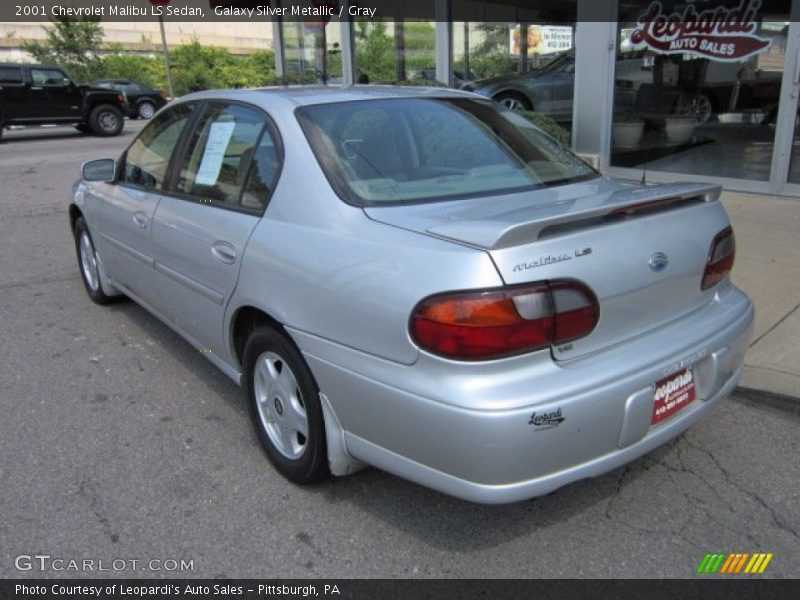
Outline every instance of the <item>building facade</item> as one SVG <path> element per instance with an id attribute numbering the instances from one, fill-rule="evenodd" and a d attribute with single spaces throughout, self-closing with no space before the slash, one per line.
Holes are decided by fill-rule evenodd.
<path id="1" fill-rule="evenodd" d="M 499 100 L 510 106 L 545 113 L 570 132 L 573 148 L 609 174 L 652 181 L 716 181 L 733 190 L 800 196 L 800 121 L 797 115 L 800 88 L 800 0 L 563 0 L 435 0 L 435 21 L 382 21 L 353 19 L 327 23 L 273 22 L 272 31 L 278 74 L 304 73 L 328 83 L 427 83 L 463 87 Z M 491 14 L 491 21 L 480 21 L 481 14 Z"/>
<path id="2" fill-rule="evenodd" d="M 184 45 L 196 40 L 205 45 L 223 47 L 235 54 L 244 55 L 260 50 L 271 49 L 273 45 L 272 28 L 269 23 L 249 22 L 232 23 L 223 28 L 216 22 L 193 22 L 165 20 L 165 32 L 169 47 Z M 106 45 L 120 47 L 123 51 L 150 54 L 161 52 L 161 42 L 159 24 L 156 19 L 145 21 L 104 21 L 100 23 L 104 34 L 103 40 Z M 25 42 L 45 40 L 45 33 L 42 22 L 0 22 L 0 61 L 20 62 L 31 59 L 24 49 Z"/>

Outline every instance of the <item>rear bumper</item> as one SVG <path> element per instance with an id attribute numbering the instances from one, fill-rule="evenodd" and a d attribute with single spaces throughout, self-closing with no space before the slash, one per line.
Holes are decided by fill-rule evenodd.
<path id="1" fill-rule="evenodd" d="M 405 366 L 374 358 L 296 331 L 292 332 L 343 428 L 346 450 L 356 459 L 453 496 L 480 503 L 507 503 L 546 494 L 568 483 L 607 472 L 649 452 L 689 428 L 732 392 L 741 376 L 743 358 L 750 339 L 754 312 L 748 297 L 729 284 L 720 291 L 712 303 L 675 322 L 617 346 L 568 363 L 555 363 L 546 353 L 480 364 L 455 363 L 422 354 L 415 365 Z M 656 426 L 650 426 L 653 383 L 690 365 L 695 373 L 698 399 Z M 564 418 L 548 426 L 534 423 L 533 415 L 554 414 Z"/>

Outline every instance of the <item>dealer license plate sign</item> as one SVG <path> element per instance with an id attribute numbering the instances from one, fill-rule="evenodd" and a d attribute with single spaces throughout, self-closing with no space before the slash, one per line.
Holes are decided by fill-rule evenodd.
<path id="1" fill-rule="evenodd" d="M 691 368 L 687 368 L 655 383 L 654 402 L 651 424 L 655 425 L 668 418 L 695 400 L 696 392 Z"/>

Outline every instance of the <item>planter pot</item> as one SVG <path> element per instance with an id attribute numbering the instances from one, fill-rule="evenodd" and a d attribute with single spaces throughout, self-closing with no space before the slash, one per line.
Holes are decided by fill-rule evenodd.
<path id="1" fill-rule="evenodd" d="M 681 144 L 688 142 L 692 138 L 696 125 L 695 119 L 689 117 L 667 117 L 665 120 L 665 129 L 668 143 Z"/>
<path id="2" fill-rule="evenodd" d="M 613 123 L 613 143 L 615 147 L 625 149 L 635 148 L 639 146 L 643 134 L 644 126 L 644 121 L 637 121 L 633 122 Z"/>

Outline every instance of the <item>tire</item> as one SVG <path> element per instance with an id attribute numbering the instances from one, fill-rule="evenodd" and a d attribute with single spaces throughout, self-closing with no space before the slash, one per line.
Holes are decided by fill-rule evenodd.
<path id="1" fill-rule="evenodd" d="M 678 104 L 678 112 L 685 114 L 688 113 L 694 118 L 697 125 L 702 125 L 708 122 L 715 112 L 715 104 L 711 97 L 705 93 L 699 92 L 700 93 L 687 94 L 681 95 Z"/>
<path id="2" fill-rule="evenodd" d="M 529 99 L 520 93 L 514 92 L 502 92 L 492 97 L 494 100 L 512 110 L 517 111 L 524 110 L 528 111 L 533 110 L 533 106 Z"/>
<path id="3" fill-rule="evenodd" d="M 149 120 L 154 115 L 156 110 L 155 106 L 152 102 L 146 101 L 142 101 L 137 108 L 137 117 L 141 119 Z"/>
<path id="4" fill-rule="evenodd" d="M 244 347 L 244 392 L 256 434 L 269 460 L 281 474 L 295 483 L 310 484 L 330 476 L 324 422 L 318 387 L 307 365 L 295 345 L 285 334 L 270 326 L 258 326 L 250 334 Z"/>
<path id="5" fill-rule="evenodd" d="M 116 297 L 109 296 L 104 293 L 100 280 L 97 257 L 92 239 L 85 221 L 83 217 L 79 217 L 75 222 L 74 235 L 76 251 L 80 273 L 88 295 L 93 302 L 101 305 L 105 305 L 115 301 Z"/>
<path id="6" fill-rule="evenodd" d="M 107 137 L 118 135 L 123 130 L 124 121 L 122 112 L 116 107 L 108 104 L 95 106 L 91 111 L 89 119 L 89 124 L 93 133 L 98 136 Z"/>

